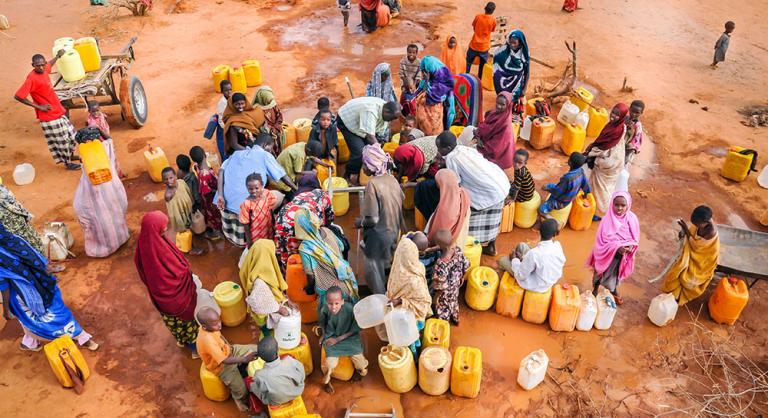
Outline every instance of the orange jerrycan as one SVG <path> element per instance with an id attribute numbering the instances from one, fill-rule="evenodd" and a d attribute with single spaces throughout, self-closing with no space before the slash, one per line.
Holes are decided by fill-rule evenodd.
<path id="1" fill-rule="evenodd" d="M 148 149 L 144 153 L 144 157 L 150 178 L 156 183 L 162 183 L 162 170 L 165 168 L 170 166 L 163 150 L 159 147 L 153 147 L 148 144 Z"/>
<path id="2" fill-rule="evenodd" d="M 311 132 L 312 126 L 312 120 L 307 118 L 301 118 L 294 120 L 292 124 L 296 130 L 297 136 L 297 142 L 307 142 L 309 138 Z"/>
<path id="3" fill-rule="evenodd" d="M 451 377 L 451 391 L 453 395 L 468 398 L 475 398 L 479 393 L 482 374 L 482 354 L 479 348 L 463 346 L 459 346 L 454 353 Z"/>
<path id="4" fill-rule="evenodd" d="M 586 230 L 591 226 L 593 217 L 595 213 L 596 205 L 594 197 L 591 193 L 585 198 L 583 191 L 579 191 L 577 197 L 573 200 L 570 214 L 568 219 L 568 223 L 571 229 L 578 231 Z"/>
<path id="5" fill-rule="evenodd" d="M 444 320 L 436 318 L 429 318 L 426 323 L 423 333 L 423 339 L 422 343 L 424 347 L 437 346 L 448 348 L 450 347 L 450 324 Z"/>
<path id="6" fill-rule="evenodd" d="M 549 323 L 552 330 L 570 332 L 574 330 L 577 322 L 581 304 L 578 287 L 565 283 L 553 285 L 553 295 L 549 315 Z"/>
<path id="7" fill-rule="evenodd" d="M 544 117 L 542 118 L 537 118 L 534 120 L 532 125 L 529 143 L 535 149 L 539 150 L 551 147 L 553 143 L 555 128 L 555 123 L 553 119 L 549 117 Z"/>
<path id="8" fill-rule="evenodd" d="M 331 372 L 331 377 L 335 379 L 345 381 L 349 381 L 352 377 L 354 373 L 355 369 L 350 357 L 339 357 L 338 366 Z M 325 365 L 326 354 L 324 346 L 321 350 L 321 369 L 324 374 L 327 369 Z"/>
<path id="9" fill-rule="evenodd" d="M 526 102 L 525 113 L 526 111 L 526 116 L 535 116 L 538 114 L 536 108 L 536 103 L 539 102 L 544 102 L 545 100 L 544 98 L 540 97 L 536 97 L 531 99 Z"/>
<path id="10" fill-rule="evenodd" d="M 484 266 L 479 266 L 471 269 L 468 273 L 469 276 L 465 295 L 466 302 L 469 307 L 475 310 L 482 311 L 488 310 L 492 307 L 495 300 L 499 282 L 498 274 L 492 268 Z"/>
<path id="11" fill-rule="evenodd" d="M 227 400 L 230 396 L 230 390 L 221 380 L 217 375 L 207 370 L 204 363 L 201 363 L 199 373 L 204 395 L 210 400 L 220 402 Z"/>
<path id="12" fill-rule="evenodd" d="M 279 349 L 279 355 L 281 358 L 285 356 L 290 356 L 301 362 L 304 367 L 305 373 L 307 376 L 311 374 L 314 368 L 309 341 L 306 334 L 302 332 L 300 342 L 298 346 L 292 349 Z"/>
<path id="13" fill-rule="evenodd" d="M 178 232 L 176 233 L 175 242 L 177 247 L 180 251 L 184 253 L 188 253 L 192 248 L 192 230 L 185 230 L 187 231 Z"/>
<path id="14" fill-rule="evenodd" d="M 285 139 L 284 143 L 283 148 L 284 149 L 293 144 L 297 142 L 297 135 L 296 128 L 291 124 L 283 123 L 282 127 L 285 135 Z"/>
<path id="15" fill-rule="evenodd" d="M 289 256 L 286 265 L 286 282 L 288 286 L 287 292 L 286 292 L 289 299 L 294 302 L 312 302 L 317 298 L 317 294 L 308 295 L 304 289 L 307 285 L 307 277 L 303 269 L 301 257 L 299 254 L 293 254 Z"/>
<path id="16" fill-rule="evenodd" d="M 438 346 L 430 346 L 423 349 L 419 358 L 418 384 L 424 393 L 435 396 L 441 395 L 449 389 L 450 385 L 451 365 L 452 361 L 450 352 L 446 347 Z"/>
<path id="17" fill-rule="evenodd" d="M 387 142 L 382 145 L 382 149 L 388 154 L 391 156 L 389 157 L 394 157 L 395 150 L 399 147 L 399 143 L 393 142 Z"/>
<path id="18" fill-rule="evenodd" d="M 414 212 L 414 214 L 415 226 L 417 230 L 422 231 L 425 229 L 427 221 L 417 207 Z"/>
<path id="19" fill-rule="evenodd" d="M 307 414 L 307 410 L 301 395 L 293 400 L 284 404 L 274 406 L 270 405 L 268 406 L 269 418 L 292 418 L 303 414 Z"/>
<path id="20" fill-rule="evenodd" d="M 331 177 L 337 173 L 337 168 L 335 163 L 330 159 L 322 159 L 322 162 L 326 163 L 332 167 L 329 171 L 328 167 L 318 165 L 314 168 L 317 170 L 317 177 L 319 184 L 323 185 L 328 178 Z"/>
<path id="21" fill-rule="evenodd" d="M 516 318 L 519 314 L 521 309 L 525 291 L 517 283 L 514 277 L 510 273 L 505 272 L 502 278 L 499 286 L 498 297 L 496 303 L 496 312 L 501 315 L 513 318 Z"/>
<path id="22" fill-rule="evenodd" d="M 76 386 L 67 370 L 68 368 L 72 371 L 84 382 L 89 378 L 90 374 L 89 368 L 77 346 L 69 335 L 64 335 L 44 345 L 44 351 L 47 359 L 54 374 L 62 386 L 66 388 L 72 388 Z"/>
<path id="23" fill-rule="evenodd" d="M 537 324 L 542 324 L 546 321 L 550 303 L 552 296 L 552 288 L 543 293 L 533 292 L 526 290 L 523 302 L 522 313 L 523 319 L 527 322 Z"/>
<path id="24" fill-rule="evenodd" d="M 505 205 L 502 212 L 502 219 L 500 229 L 500 233 L 505 233 L 512 232 L 514 226 L 515 206 L 516 202 L 513 200 Z"/>
<path id="25" fill-rule="evenodd" d="M 222 64 L 213 68 L 212 73 L 212 79 L 215 91 L 221 93 L 220 83 L 224 80 L 229 80 L 229 73 L 231 69 L 229 65 Z"/>
<path id="26" fill-rule="evenodd" d="M 560 147 L 563 153 L 569 156 L 574 152 L 582 152 L 584 148 L 584 144 L 586 136 L 586 130 L 580 125 L 573 123 L 564 126 L 562 142 L 561 141 Z"/>
<path id="27" fill-rule="evenodd" d="M 253 87 L 258 86 L 262 84 L 262 72 L 259 60 L 246 60 L 241 63 L 245 75 L 247 87 Z"/>
<path id="28" fill-rule="evenodd" d="M 755 150 L 747 149 L 737 146 L 732 146 L 729 150 L 723 165 L 721 172 L 722 176 L 731 180 L 739 182 L 743 181 L 751 171 L 756 171 L 757 153 Z"/>
<path id="29" fill-rule="evenodd" d="M 109 158 L 104 147 L 100 141 L 96 140 L 78 144 L 78 149 L 82 162 L 84 170 L 86 173 L 90 182 L 94 185 L 101 184 L 112 180 L 112 172 Z"/>
<path id="30" fill-rule="evenodd" d="M 714 292 L 708 302 L 709 314 L 716 323 L 732 325 L 737 321 L 742 311 L 747 304 L 749 297 L 748 287 L 744 281 L 734 277 L 725 277 L 718 283 Z"/>
<path id="31" fill-rule="evenodd" d="M 301 320 L 302 324 L 307 324 L 314 323 L 318 321 L 318 308 L 319 300 L 316 294 L 315 299 L 310 302 L 298 302 L 296 303 L 298 307 L 301 314 Z"/>

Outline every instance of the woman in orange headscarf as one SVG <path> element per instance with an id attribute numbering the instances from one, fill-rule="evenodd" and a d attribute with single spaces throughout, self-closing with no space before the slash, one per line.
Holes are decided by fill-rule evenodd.
<path id="1" fill-rule="evenodd" d="M 450 34 L 446 39 L 442 47 L 440 59 L 449 69 L 454 76 L 458 74 L 463 73 L 466 65 L 465 54 L 455 35 Z"/>

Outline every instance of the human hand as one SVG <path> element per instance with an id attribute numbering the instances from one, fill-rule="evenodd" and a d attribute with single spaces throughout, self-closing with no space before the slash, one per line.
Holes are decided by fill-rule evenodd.
<path id="1" fill-rule="evenodd" d="M 248 351 L 244 356 L 244 357 L 248 363 L 249 362 L 253 360 L 257 357 L 257 353 L 252 351 Z"/>
<path id="2" fill-rule="evenodd" d="M 331 347 L 338 343 L 338 339 L 334 337 L 331 337 L 324 341 L 327 347 Z"/>
<path id="3" fill-rule="evenodd" d="M 40 105 L 36 106 L 37 109 L 44 112 L 48 112 L 52 108 L 50 104 L 42 104 L 44 105 Z"/>
<path id="4" fill-rule="evenodd" d="M 217 202 L 217 206 L 220 210 L 224 210 L 226 206 L 225 200 L 222 193 L 218 197 Z"/>
<path id="5" fill-rule="evenodd" d="M 61 57 L 65 54 L 65 50 L 64 49 L 60 49 L 60 51 L 59 49 L 56 55 L 56 58 L 60 58 Z"/>
<path id="6" fill-rule="evenodd" d="M 287 316 L 291 313 L 290 312 L 286 306 L 281 306 L 278 311 L 278 313 L 282 316 Z"/>

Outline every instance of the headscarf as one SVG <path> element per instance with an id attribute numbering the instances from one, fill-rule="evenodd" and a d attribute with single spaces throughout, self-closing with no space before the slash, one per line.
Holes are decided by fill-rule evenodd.
<path id="1" fill-rule="evenodd" d="M 90 141 L 97 140 L 101 140 L 101 133 L 98 127 L 91 126 L 87 126 L 78 130 L 75 136 L 75 140 L 79 143 L 84 143 Z"/>
<path id="2" fill-rule="evenodd" d="M 409 144 L 402 144 L 395 151 L 393 161 L 400 167 L 402 167 L 402 173 L 411 181 L 415 180 L 419 175 L 425 159 L 423 152 L 416 146 Z"/>
<path id="3" fill-rule="evenodd" d="M 235 98 L 242 99 L 246 97 L 240 93 L 235 93 L 227 100 L 227 105 L 222 115 L 225 125 L 225 130 L 229 130 L 232 125 L 246 129 L 256 136 L 266 120 L 262 108 L 254 108 L 251 103 L 245 100 L 245 107 L 242 112 L 238 112 L 235 108 L 233 103 Z"/>
<path id="4" fill-rule="evenodd" d="M 270 86 L 263 85 L 259 87 L 255 92 L 252 104 L 264 110 L 273 109 L 277 104 L 273 91 Z"/>
<path id="5" fill-rule="evenodd" d="M 26 241 L 22 238 L 9 232 L 1 222 L 0 224 L 0 273 L 21 296 L 28 307 L 37 316 L 43 316 L 46 310 L 50 306 L 57 291 L 56 278 L 47 272 L 47 260 Z M 7 268 L 8 272 L 2 272 Z M 3 303 L 10 303 L 8 300 Z"/>
<path id="6" fill-rule="evenodd" d="M 366 145 L 363 149 L 362 156 L 363 162 L 368 170 L 374 173 L 375 176 L 379 176 L 387 173 L 391 159 L 389 155 L 381 148 L 379 143 L 372 145 Z"/>
<path id="7" fill-rule="evenodd" d="M 316 173 L 309 173 L 301 176 L 297 184 L 298 189 L 296 193 L 297 195 L 306 192 L 322 188 L 317 177 Z"/>
<path id="8" fill-rule="evenodd" d="M 0 184 L 0 207 L 9 212 L 22 217 L 28 222 L 32 220 L 32 216 L 30 212 L 20 203 L 13 193 L 4 185 Z"/>
<path id="9" fill-rule="evenodd" d="M 379 5 L 381 0 L 360 0 L 359 5 L 360 8 L 367 11 L 372 11 L 376 10 Z"/>
<path id="10" fill-rule="evenodd" d="M 507 43 L 502 50 L 496 53 L 493 59 L 494 81 L 497 92 L 506 91 L 512 93 L 515 102 L 523 96 L 530 76 L 530 59 L 529 48 L 524 33 L 519 30 L 513 30 L 508 36 L 508 40 L 514 38 L 518 40 L 520 45 L 517 51 L 513 50 Z"/>
<path id="11" fill-rule="evenodd" d="M 625 120 L 629 110 L 628 106 L 624 103 L 620 102 L 614 106 L 619 110 L 619 118 L 615 121 L 609 121 L 602 130 L 600 134 L 590 146 L 590 147 L 597 147 L 602 150 L 606 151 L 611 149 L 618 144 L 624 135 L 625 125 Z"/>
<path id="12" fill-rule="evenodd" d="M 496 164 L 503 169 L 508 169 L 514 165 L 515 142 L 515 136 L 512 121 L 513 97 L 511 93 L 503 91 L 498 95 L 506 99 L 507 105 L 505 109 L 500 112 L 495 109 L 489 112 L 484 121 L 478 127 L 475 131 L 475 135 L 483 145 L 478 147 L 478 151 L 487 159 Z"/>
<path id="13" fill-rule="evenodd" d="M 429 80 L 426 78 L 422 79 L 418 88 L 426 92 L 426 100 L 427 104 L 443 103 L 446 114 L 446 119 L 449 126 L 453 121 L 456 112 L 453 97 L 453 89 L 455 81 L 451 72 L 440 60 L 433 56 L 425 56 L 420 63 L 420 69 L 430 74 Z M 443 127 L 447 129 L 448 125 Z"/>
<path id="14" fill-rule="evenodd" d="M 625 246 L 634 246 L 633 250 L 623 255 L 619 268 L 618 280 L 623 280 L 633 272 L 634 266 L 634 258 L 640 239 L 640 228 L 638 218 L 631 210 L 632 200 L 630 194 L 624 191 L 616 191 L 611 198 L 611 206 L 600 222 L 596 236 L 595 245 L 586 264 L 593 267 L 597 274 L 601 274 L 607 270 L 613 260 L 618 249 Z M 618 216 L 613 207 L 613 201 L 619 197 L 624 197 L 627 202 L 627 210 L 623 216 Z"/>
<path id="15" fill-rule="evenodd" d="M 453 34 L 449 34 L 446 38 L 441 51 L 440 60 L 446 65 L 453 75 L 456 75 L 465 72 L 466 62 L 466 57 L 462 47 L 461 47 L 457 37 Z M 456 38 L 456 43 L 453 49 L 449 48 L 449 43 L 451 38 Z"/>
<path id="16" fill-rule="evenodd" d="M 246 294 L 250 294 L 255 281 L 259 279 L 268 285 L 275 299 L 278 303 L 284 301 L 286 298 L 283 292 L 287 290 L 288 286 L 282 275 L 281 270 L 276 258 L 276 249 L 274 241 L 270 239 L 259 239 L 253 243 L 247 253 L 239 272 L 240 281 L 246 291 Z"/>
<path id="17" fill-rule="evenodd" d="M 431 306 L 432 302 L 426 279 L 425 266 L 419 261 L 419 252 L 416 244 L 410 239 L 404 238 L 400 240 L 394 255 L 391 270 L 387 285 L 387 297 L 391 300 L 402 299 L 402 308 L 413 313 L 417 321 L 423 321 L 432 313 Z"/>
<path id="18" fill-rule="evenodd" d="M 375 68 L 369 81 L 366 86 L 366 96 L 380 98 L 388 102 L 393 101 L 398 102 L 397 98 L 395 94 L 389 63 L 380 63 Z M 383 74 L 387 74 L 389 76 L 383 85 L 381 80 Z"/>
<path id="19" fill-rule="evenodd" d="M 431 244 L 433 243 L 438 230 L 445 229 L 451 231 L 452 241 L 456 241 L 460 234 L 468 212 L 470 207 L 470 197 L 469 192 L 459 186 L 459 179 L 455 172 L 449 169 L 441 169 L 436 173 L 435 180 L 440 191 L 440 199 L 436 209 L 431 218 L 427 236 Z"/>
<path id="20" fill-rule="evenodd" d="M 168 223 L 168 217 L 160 211 L 153 211 L 144 215 L 141 222 L 141 229 L 136 248 L 134 260 L 139 276 L 148 289 L 150 297 L 158 310 L 165 314 L 177 317 L 186 321 L 194 320 L 194 312 L 196 305 L 196 289 L 188 261 L 174 243 L 167 238 L 164 233 Z"/>

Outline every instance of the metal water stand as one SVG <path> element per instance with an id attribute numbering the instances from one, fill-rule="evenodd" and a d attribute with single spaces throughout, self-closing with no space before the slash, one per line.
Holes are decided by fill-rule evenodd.
<path id="1" fill-rule="evenodd" d="M 345 415 L 345 418 L 396 418 L 397 416 L 396 412 L 393 406 L 391 406 L 391 413 L 371 413 L 357 412 L 353 412 L 353 409 L 358 405 L 354 404 L 347 408 Z"/>

